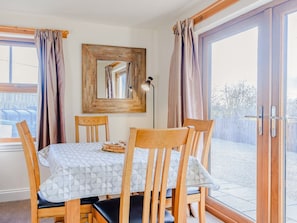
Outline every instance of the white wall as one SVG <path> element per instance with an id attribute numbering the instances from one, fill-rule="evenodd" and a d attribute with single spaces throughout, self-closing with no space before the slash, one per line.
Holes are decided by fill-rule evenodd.
<path id="1" fill-rule="evenodd" d="M 47 28 L 69 30 L 70 34 L 64 41 L 64 52 L 66 71 L 66 97 L 65 102 L 66 120 L 67 142 L 74 142 L 74 115 L 81 114 L 81 44 L 86 43 L 147 48 L 147 76 L 153 76 L 156 90 L 156 127 L 167 127 L 167 115 L 169 67 L 173 46 L 174 36 L 172 32 L 172 27 L 178 19 L 183 19 L 191 16 L 202 9 L 205 6 L 200 4 L 195 7 L 194 5 L 185 13 L 169 24 L 162 25 L 157 30 L 133 29 L 122 27 L 116 27 L 94 24 L 54 17 L 21 15 L 19 14 L 1 13 L 0 16 L 1 25 L 24 27 Z M 22 150 L 20 146 L 14 146 L 0 145 L 0 201 L 15 200 L 29 198 L 29 188 L 25 163 Z M 152 127 L 152 93 L 148 93 L 147 98 L 147 113 L 109 114 L 110 120 L 110 125 L 111 139 L 127 139 L 130 126 L 137 127 Z M 204 31 L 247 11 L 270 0 L 241 0 L 240 2 L 215 16 L 200 24 L 195 28 L 200 32 Z M 42 180 L 48 176 L 49 172 L 47 168 L 41 167 Z"/>

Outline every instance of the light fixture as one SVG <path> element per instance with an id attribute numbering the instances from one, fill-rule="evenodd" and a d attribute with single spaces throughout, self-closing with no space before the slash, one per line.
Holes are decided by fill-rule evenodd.
<path id="1" fill-rule="evenodd" d="M 141 85 L 142 89 L 147 92 L 151 89 L 149 88 L 152 87 L 153 91 L 153 128 L 155 128 L 155 87 L 153 83 L 152 84 L 153 79 L 150 75 L 147 80 Z"/>

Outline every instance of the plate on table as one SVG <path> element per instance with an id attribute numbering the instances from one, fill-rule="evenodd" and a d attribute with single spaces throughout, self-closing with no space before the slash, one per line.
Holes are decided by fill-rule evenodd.
<path id="1" fill-rule="evenodd" d="M 105 151 L 117 153 L 125 153 L 126 147 L 126 143 L 125 143 L 121 141 L 117 142 L 105 142 L 103 145 L 102 150 Z"/>

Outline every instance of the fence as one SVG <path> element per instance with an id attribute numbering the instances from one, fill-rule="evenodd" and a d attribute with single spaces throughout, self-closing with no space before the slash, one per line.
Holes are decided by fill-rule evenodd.
<path id="1" fill-rule="evenodd" d="M 244 143 L 254 145 L 256 144 L 256 139 L 257 129 L 256 120 L 247 119 L 243 118 L 244 119 L 226 118 L 215 118 L 215 127 L 213 135 L 214 138 L 222 139 L 240 143 Z M 286 122 L 286 151 L 297 152 L 297 122 Z"/>
<path id="2" fill-rule="evenodd" d="M 33 136 L 37 135 L 36 134 L 37 104 L 37 94 L 27 93 L 0 93 L 0 138 L 18 137 L 17 129 L 15 124 L 19 121 L 26 119 L 30 129 Z"/>

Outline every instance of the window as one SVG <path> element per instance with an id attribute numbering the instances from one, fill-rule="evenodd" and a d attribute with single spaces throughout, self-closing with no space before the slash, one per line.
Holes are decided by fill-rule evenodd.
<path id="1" fill-rule="evenodd" d="M 15 127 L 16 122 L 26 119 L 32 134 L 35 137 L 36 133 L 37 103 L 38 65 L 38 60 L 36 50 L 33 39 L 31 39 L 4 37 L 0 36 L 0 116 L 0 142 L 15 142 L 19 141 L 16 126 Z"/>

